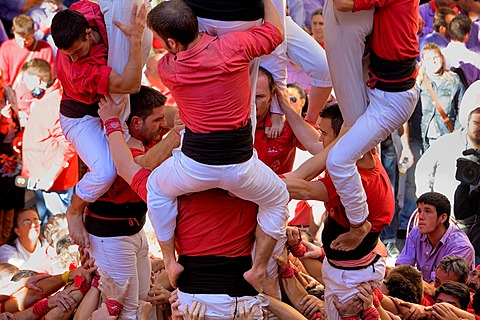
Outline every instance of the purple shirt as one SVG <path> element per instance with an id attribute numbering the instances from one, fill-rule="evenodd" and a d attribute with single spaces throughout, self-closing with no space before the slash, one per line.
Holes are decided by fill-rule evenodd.
<path id="1" fill-rule="evenodd" d="M 426 235 L 419 234 L 418 227 L 414 227 L 407 238 L 405 246 L 400 255 L 396 261 L 396 265 L 409 264 L 417 267 L 422 272 L 423 278 L 426 282 L 430 282 L 435 279 L 435 271 L 438 264 L 442 258 L 448 255 L 454 255 L 465 259 L 470 268 L 471 272 L 474 268 L 474 249 L 468 238 L 464 232 L 452 225 L 450 225 L 436 247 L 432 249 L 432 247 Z"/>
<path id="2" fill-rule="evenodd" d="M 428 2 L 421 5 L 420 5 L 419 9 L 419 13 L 424 22 L 423 32 L 418 35 L 419 39 L 419 42 L 423 42 L 422 41 L 426 36 L 434 31 L 433 25 L 434 19 L 434 14 L 435 14 L 431 7 L 429 2 Z"/>

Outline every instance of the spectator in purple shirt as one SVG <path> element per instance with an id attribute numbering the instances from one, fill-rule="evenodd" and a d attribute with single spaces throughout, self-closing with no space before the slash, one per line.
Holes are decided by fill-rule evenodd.
<path id="1" fill-rule="evenodd" d="M 433 24 L 434 30 L 431 34 L 426 35 L 420 43 L 420 50 L 422 50 L 425 45 L 431 42 L 435 43 L 441 48 L 445 48 L 450 41 L 450 37 L 448 33 L 448 26 L 451 20 L 455 19 L 456 13 L 452 9 L 445 7 L 440 7 L 435 13 L 434 21 Z"/>
<path id="2" fill-rule="evenodd" d="M 418 226 L 413 228 L 406 240 L 406 244 L 400 255 L 396 261 L 397 265 L 407 264 L 415 266 L 422 272 L 423 278 L 428 283 L 435 279 L 435 271 L 440 260 L 447 255 L 454 255 L 464 258 L 469 265 L 470 271 L 474 269 L 474 250 L 468 238 L 463 231 L 450 224 L 450 219 L 451 205 L 447 197 L 439 193 L 433 192 L 428 192 L 417 198 L 418 218 Z"/>

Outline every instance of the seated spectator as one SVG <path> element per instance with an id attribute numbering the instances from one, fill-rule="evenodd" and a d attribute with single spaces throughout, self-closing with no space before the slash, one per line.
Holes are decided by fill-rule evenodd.
<path id="1" fill-rule="evenodd" d="M 424 50 L 423 49 L 425 45 L 432 42 L 436 44 L 441 48 L 445 48 L 449 44 L 450 40 L 450 36 L 448 32 L 448 26 L 451 21 L 456 15 L 455 11 L 447 7 L 442 7 L 437 9 L 434 16 L 433 25 L 434 30 L 431 34 L 426 35 L 420 43 L 420 50 Z"/>
<path id="2" fill-rule="evenodd" d="M 434 192 L 429 192 L 422 195 L 417 199 L 418 213 L 418 226 L 413 228 L 406 240 L 406 244 L 400 255 L 396 261 L 397 265 L 407 264 L 415 266 L 422 272 L 423 279 L 428 283 L 435 279 L 435 269 L 440 261 L 444 257 L 448 255 L 454 255 L 465 258 L 471 271 L 474 267 L 474 250 L 470 242 L 464 232 L 450 224 L 450 218 L 451 206 L 449 201 L 444 195 Z"/>
<path id="3" fill-rule="evenodd" d="M 32 209 L 23 209 L 16 214 L 14 218 L 14 228 L 12 229 L 10 238 L 7 244 L 0 247 L 0 262 L 8 262 L 22 269 L 29 269 L 39 272 L 52 273 L 52 259 L 55 255 L 54 249 L 49 246 L 40 234 L 40 223 L 37 212 Z"/>

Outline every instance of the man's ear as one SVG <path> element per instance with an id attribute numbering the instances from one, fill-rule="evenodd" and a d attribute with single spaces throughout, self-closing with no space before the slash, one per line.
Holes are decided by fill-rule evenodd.
<path id="1" fill-rule="evenodd" d="M 167 38 L 166 42 L 167 46 L 177 53 L 181 50 L 179 50 L 180 43 L 177 41 L 171 38 Z"/>
<path id="2" fill-rule="evenodd" d="M 445 213 L 444 213 L 440 215 L 440 220 L 442 224 L 448 219 L 449 219 L 449 216 Z"/>
<path id="3" fill-rule="evenodd" d="M 131 120 L 130 125 L 133 126 L 133 129 L 138 130 L 140 129 L 143 123 L 143 121 L 140 117 L 136 116 L 133 116 Z"/>

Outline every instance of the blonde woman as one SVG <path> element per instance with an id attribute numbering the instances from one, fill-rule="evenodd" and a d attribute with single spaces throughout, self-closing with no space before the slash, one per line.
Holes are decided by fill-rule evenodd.
<path id="1" fill-rule="evenodd" d="M 445 59 L 438 45 L 433 43 L 429 43 L 423 48 L 421 66 L 417 81 L 421 89 L 421 93 L 420 98 L 422 106 L 422 113 L 421 130 L 425 150 L 429 147 L 431 143 L 441 136 L 450 132 L 460 127 L 458 116 L 459 106 L 465 90 L 457 74 L 446 69 Z"/>

